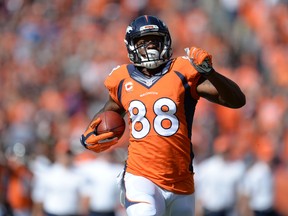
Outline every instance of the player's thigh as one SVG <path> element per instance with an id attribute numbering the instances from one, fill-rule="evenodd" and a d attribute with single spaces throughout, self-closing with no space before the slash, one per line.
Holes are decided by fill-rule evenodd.
<path id="1" fill-rule="evenodd" d="M 144 177 L 132 175 L 133 174 L 126 173 L 124 178 L 125 182 L 126 195 L 125 198 L 125 205 L 126 211 L 128 216 L 163 216 L 165 212 L 165 202 L 163 197 L 157 186 L 152 182 Z"/>
<path id="2" fill-rule="evenodd" d="M 169 208 L 170 216 L 179 216 L 177 215 L 186 216 L 194 216 L 195 214 L 195 195 L 193 194 L 189 195 L 175 195 L 176 197 L 169 206 Z"/>

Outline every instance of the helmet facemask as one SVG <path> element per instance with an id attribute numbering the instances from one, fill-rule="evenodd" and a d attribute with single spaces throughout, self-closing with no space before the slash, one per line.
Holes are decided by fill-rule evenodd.
<path id="1" fill-rule="evenodd" d="M 151 16 L 143 16 L 138 18 L 134 21 L 127 27 L 125 40 L 124 41 L 126 45 L 128 52 L 128 56 L 131 61 L 134 65 L 150 69 L 154 69 L 160 66 L 171 58 L 172 54 L 171 41 L 170 35 L 168 29 L 162 21 L 155 17 Z M 142 39 L 144 40 L 144 43 L 136 43 Z"/>
<path id="2" fill-rule="evenodd" d="M 135 65 L 148 68 L 149 69 L 153 69 L 158 67 L 165 62 L 167 60 L 163 57 L 166 52 L 167 48 L 164 50 L 165 47 L 164 42 L 164 37 L 161 37 L 161 40 L 147 41 L 144 42 L 139 45 L 135 44 L 134 46 L 133 53 L 134 51 L 136 57 L 136 61 L 134 63 Z"/>

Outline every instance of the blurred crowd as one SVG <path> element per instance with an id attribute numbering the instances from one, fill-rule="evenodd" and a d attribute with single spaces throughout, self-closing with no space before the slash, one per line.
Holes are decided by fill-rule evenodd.
<path id="1" fill-rule="evenodd" d="M 261 195 L 251 185 L 255 179 L 251 173 L 260 160 L 266 171 L 258 181 L 270 180 L 271 190 L 266 206 L 276 209 L 282 216 L 288 215 L 288 68 L 287 60 L 288 52 L 288 0 L 169 0 L 165 1 L 155 0 L 1 0 L 0 5 L 0 175 L 0 206 L 11 207 L 16 216 L 36 215 L 37 203 L 41 197 L 35 188 L 42 173 L 53 164 L 57 162 L 57 154 L 62 151 L 57 147 L 60 142 L 68 143 L 74 162 L 78 163 L 94 160 L 95 155 L 85 151 L 79 142 L 80 135 L 86 127 L 95 112 L 101 108 L 108 95 L 103 84 L 105 78 L 115 66 L 129 62 L 125 45 L 123 41 L 127 25 L 138 15 L 148 14 L 160 17 L 167 25 L 172 36 L 173 56 L 185 55 L 184 48 L 191 46 L 202 47 L 212 54 L 214 68 L 238 83 L 246 95 L 247 104 L 239 110 L 233 110 L 215 105 L 203 100 L 199 100 L 195 115 L 192 141 L 194 145 L 196 189 L 201 187 L 201 178 L 205 176 L 201 169 L 210 158 L 218 156 L 220 146 L 221 152 L 228 153 L 228 161 L 240 163 L 245 167 L 241 172 L 242 165 L 237 165 L 239 172 L 228 185 L 240 184 L 241 197 L 247 198 L 247 206 L 243 204 L 238 212 L 239 216 L 249 215 L 245 209 L 256 210 L 258 206 L 251 197 Z M 122 166 L 125 158 L 121 152 L 113 156 L 115 164 Z M 199 206 L 205 205 L 205 199 L 199 195 Z M 118 146 L 127 144 L 126 134 Z M 239 194 L 229 194 L 236 199 Z M 221 161 L 220 171 L 225 169 Z M 1 216 L 5 214 L 2 207 L 0 211 Z M 84 187 L 84 195 L 88 194 Z"/>

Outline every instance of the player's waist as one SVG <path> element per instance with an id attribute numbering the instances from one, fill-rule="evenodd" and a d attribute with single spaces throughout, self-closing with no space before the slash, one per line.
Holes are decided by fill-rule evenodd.
<path id="1" fill-rule="evenodd" d="M 180 177 L 178 176 L 173 177 L 175 178 L 170 178 L 166 176 L 165 178 L 162 176 L 157 176 L 157 174 L 146 173 L 145 170 L 134 170 L 129 167 L 128 166 L 126 172 L 127 172 L 134 175 L 141 176 L 142 176 L 148 179 L 160 187 L 168 191 L 178 194 L 190 194 L 194 193 L 194 183 L 193 174 L 189 173 Z"/>

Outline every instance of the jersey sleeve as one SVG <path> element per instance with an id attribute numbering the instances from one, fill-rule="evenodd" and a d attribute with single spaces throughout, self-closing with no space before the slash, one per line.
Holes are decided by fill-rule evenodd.
<path id="1" fill-rule="evenodd" d="M 126 79 L 125 78 L 125 74 L 127 74 L 127 68 L 126 70 L 127 65 L 122 65 L 113 69 L 109 75 L 106 78 L 104 82 L 105 87 L 107 88 L 111 97 L 118 105 L 122 107 L 121 98 L 121 92 L 122 84 L 121 86 L 122 80 Z"/>
<path id="2" fill-rule="evenodd" d="M 175 63 L 181 68 L 180 70 L 186 78 L 191 89 L 191 94 L 194 99 L 198 100 L 200 97 L 197 92 L 197 86 L 201 77 L 201 74 L 198 72 L 196 70 L 191 64 L 189 60 L 186 56 L 182 56 L 177 58 Z"/>

